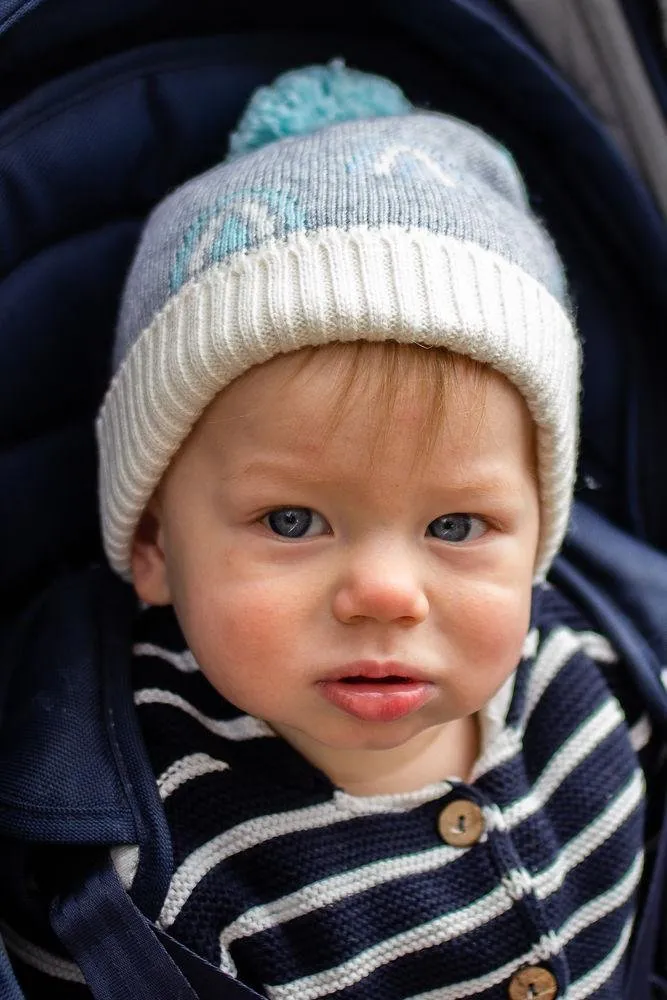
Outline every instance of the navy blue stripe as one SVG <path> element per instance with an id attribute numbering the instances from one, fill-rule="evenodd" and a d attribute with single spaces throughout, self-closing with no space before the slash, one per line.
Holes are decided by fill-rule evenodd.
<path id="1" fill-rule="evenodd" d="M 519 855 L 530 860 L 532 870 L 541 870 L 549 865 L 560 846 L 569 842 L 594 821 L 609 803 L 620 794 L 633 772 L 622 767 L 619 774 L 613 776 L 614 780 L 602 787 L 593 784 L 587 788 L 582 787 L 585 778 L 594 783 L 595 767 L 581 766 L 582 780 L 580 785 L 576 774 L 570 776 L 552 796 L 545 808 L 534 813 L 512 829 L 511 838 L 515 848 Z M 568 814 L 563 815 L 564 808 Z"/>
<path id="2" fill-rule="evenodd" d="M 641 842 L 643 823 L 641 809 L 637 809 L 609 840 L 580 864 L 577 868 L 569 872 L 561 888 L 542 901 L 550 926 L 558 927 L 565 923 L 572 911 L 601 895 L 613 884 L 621 880 L 625 875 L 632 860 L 623 848 L 627 842 Z"/>
<path id="3" fill-rule="evenodd" d="M 137 617 L 133 632 L 133 643 L 152 643 L 169 649 L 183 651 L 188 647 L 172 606 L 167 606 L 150 606 L 144 609 Z M 160 640 L 155 640 L 157 635 Z"/>
<path id="4" fill-rule="evenodd" d="M 615 797 L 631 777 L 636 767 L 636 761 L 629 758 L 627 751 L 627 735 L 620 726 L 604 740 L 560 785 L 550 797 L 543 810 L 543 820 L 550 825 L 559 844 L 569 841 L 600 811 L 602 805 Z M 531 856 L 537 849 L 520 823 L 513 831 L 515 842 Z"/>
<path id="5" fill-rule="evenodd" d="M 540 597 L 539 609 L 536 620 L 541 631 L 547 632 L 556 627 L 564 626 L 577 632 L 586 631 L 594 631 L 590 621 L 568 597 L 556 587 L 548 586 L 539 589 Z"/>
<path id="6" fill-rule="evenodd" d="M 214 718 L 229 719 L 235 718 L 241 714 L 238 709 L 223 698 L 212 686 L 205 676 L 199 671 L 187 674 L 157 655 L 142 655 L 134 657 L 132 670 L 134 691 L 138 691 L 144 688 L 167 690 L 179 695 L 191 704 L 203 714 Z"/>
<path id="7" fill-rule="evenodd" d="M 383 996 L 410 996 L 438 985 L 442 987 L 485 975 L 526 951 L 526 924 L 518 907 L 501 915 L 472 932 L 457 936 L 455 949 L 450 942 L 428 947 L 427 930 L 413 952 L 382 966 L 357 984 L 347 987 L 340 995 L 347 1000 L 362 1000 Z M 319 972 L 332 968 L 362 951 L 366 943 L 360 925 L 374 921 L 377 916 L 376 910 L 350 907 L 346 913 L 342 909 L 336 910 L 334 922 L 330 925 L 326 919 L 315 919 L 312 929 L 295 922 L 272 933 L 266 932 L 255 939 L 239 941 L 230 951 L 239 969 L 259 961 L 258 972 L 265 981 L 283 984 L 298 978 L 305 966 L 311 972 Z M 283 959 L 279 971 L 269 957 L 280 953 Z M 373 943 L 382 938 L 378 934 Z"/>
<path id="8" fill-rule="evenodd" d="M 615 946 L 631 913 L 631 904 L 628 903 L 593 923 L 576 935 L 565 947 L 565 955 L 570 968 L 573 981 L 575 981 L 588 973 L 607 957 Z M 624 994 L 620 992 L 612 993 L 607 984 L 599 996 L 612 997 L 616 1000 Z M 625 964 L 621 961 L 621 967 Z M 598 993 L 592 995 L 597 997 Z"/>
<path id="9" fill-rule="evenodd" d="M 533 663 L 532 659 L 522 659 L 516 669 L 512 696 L 505 720 L 506 724 L 514 728 L 518 728 L 525 714 L 525 702 L 532 672 L 533 667 Z"/>
<path id="10" fill-rule="evenodd" d="M 262 896 L 268 901 L 320 878 L 341 873 L 384 858 L 423 851 L 443 845 L 436 826 L 437 817 L 444 804 L 451 799 L 450 795 L 441 800 L 428 803 L 408 813 L 390 813 L 367 816 L 352 816 L 329 826 L 312 830 L 297 831 L 289 835 L 272 839 L 237 856 L 239 864 L 247 865 L 248 873 L 261 872 L 267 883 L 262 882 Z"/>
<path id="11" fill-rule="evenodd" d="M 582 695 L 580 701 L 585 711 L 581 714 L 570 712 L 561 719 L 552 721 L 550 714 L 538 724 L 531 724 L 529 736 L 524 740 L 523 747 L 509 759 L 490 769 L 478 779 L 477 787 L 503 810 L 511 805 L 534 785 L 560 750 L 564 742 L 578 731 L 599 708 L 609 701 L 609 694 L 603 690 L 593 692 L 589 699 L 587 694 Z M 563 741 L 545 744 L 540 734 L 546 730 L 558 729 Z M 624 756 L 628 756 L 628 734 L 623 737 L 622 751 Z"/>
<path id="12" fill-rule="evenodd" d="M 270 735 L 238 740 L 230 740 L 208 730 L 197 720 L 178 707 L 157 703 L 147 703 L 136 707 L 156 777 L 182 757 L 195 752 L 204 752 L 229 764 L 235 780 L 239 781 L 241 794 L 231 813 L 226 812 L 225 827 L 253 816 L 299 807 L 312 798 L 313 802 L 332 795 L 333 786 L 326 776 L 313 767 L 282 739 Z"/>
<path id="13" fill-rule="evenodd" d="M 537 780 L 554 754 L 577 730 L 581 725 L 610 699 L 609 691 L 595 666 L 582 653 L 576 653 L 560 671 L 541 700 L 536 706 L 527 722 L 523 738 L 523 753 L 527 779 L 531 783 Z M 586 678 L 585 686 L 580 681 L 582 672 Z"/>

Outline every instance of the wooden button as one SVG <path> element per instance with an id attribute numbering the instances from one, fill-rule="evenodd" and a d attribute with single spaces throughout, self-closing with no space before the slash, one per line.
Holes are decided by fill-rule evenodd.
<path id="1" fill-rule="evenodd" d="M 558 984 L 556 978 L 550 970 L 541 966 L 527 966 L 517 971 L 512 977 L 508 985 L 508 993 L 511 1000 L 555 1000 L 558 993 Z"/>
<path id="2" fill-rule="evenodd" d="M 477 843 L 483 833 L 485 824 L 481 808 L 475 803 L 466 799 L 452 800 L 442 811 L 438 818 L 438 830 L 443 840 L 452 846 L 465 847 Z"/>

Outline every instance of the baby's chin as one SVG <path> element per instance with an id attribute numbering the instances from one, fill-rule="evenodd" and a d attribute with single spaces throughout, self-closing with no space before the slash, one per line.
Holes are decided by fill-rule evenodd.
<path id="1" fill-rule="evenodd" d="M 473 716 L 434 726 L 412 726 L 389 724 L 382 726 L 377 723 L 360 725 L 353 735 L 343 732 L 335 734 L 320 730 L 315 739 L 307 731 L 275 728 L 298 752 L 329 777 L 335 785 L 356 796 L 385 795 L 416 792 L 437 785 L 449 779 L 468 780 L 479 752 L 479 737 L 477 720 Z"/>
<path id="2" fill-rule="evenodd" d="M 456 720 L 448 718 L 426 721 L 415 718 L 397 720 L 390 722 L 370 722 L 344 719 L 337 725 L 322 726 L 311 731 L 306 727 L 291 727 L 278 724 L 268 723 L 275 732 L 304 752 L 307 745 L 311 745 L 317 750 L 345 754 L 399 751 L 421 743 L 430 743 L 442 727 Z"/>

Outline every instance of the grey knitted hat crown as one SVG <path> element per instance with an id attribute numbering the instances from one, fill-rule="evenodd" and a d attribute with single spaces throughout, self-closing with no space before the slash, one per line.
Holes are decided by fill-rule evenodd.
<path id="1" fill-rule="evenodd" d="M 98 416 L 101 518 L 106 551 L 113 569 L 129 576 L 131 545 L 137 522 L 170 461 L 212 398 L 242 372 L 281 353 L 337 341 L 392 341 L 445 347 L 483 362 L 503 373 L 523 395 L 537 427 L 541 525 L 536 580 L 544 575 L 566 531 L 576 463 L 579 349 L 569 317 L 562 266 L 549 238 L 530 211 L 521 177 L 507 152 L 479 130 L 445 114 L 416 111 L 390 81 L 350 70 L 339 63 L 291 72 L 255 94 L 232 142 L 228 160 L 182 186 L 160 203 L 147 221 L 123 294 L 113 357 L 114 375 Z"/>

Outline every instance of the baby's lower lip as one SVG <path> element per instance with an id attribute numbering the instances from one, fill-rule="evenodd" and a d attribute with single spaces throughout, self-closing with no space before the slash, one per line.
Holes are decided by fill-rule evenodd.
<path id="1" fill-rule="evenodd" d="M 428 682 L 412 680 L 386 681 L 370 679 L 368 681 L 356 680 L 352 683 L 342 680 L 322 681 L 319 686 L 324 697 L 337 707 L 348 714 L 364 721 L 375 722 L 387 722 L 396 720 L 420 709 L 435 693 L 435 687 Z"/>

